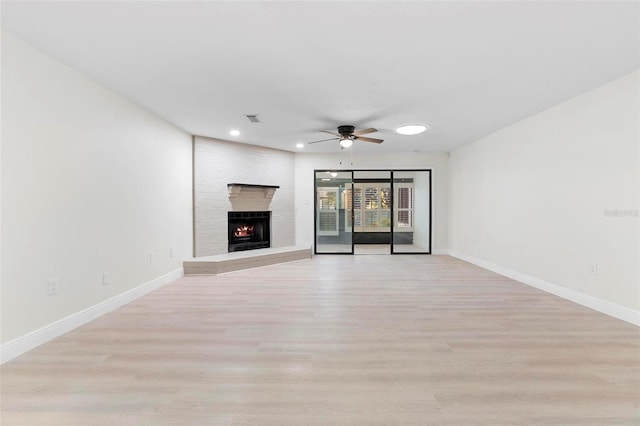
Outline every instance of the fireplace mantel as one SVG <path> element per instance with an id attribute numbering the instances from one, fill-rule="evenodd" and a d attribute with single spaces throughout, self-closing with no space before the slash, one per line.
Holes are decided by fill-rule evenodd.
<path id="1" fill-rule="evenodd" d="M 262 192 L 264 195 L 264 197 L 270 200 L 272 199 L 276 189 L 280 188 L 279 186 L 267 185 L 250 184 L 236 183 L 229 183 L 228 186 L 229 198 L 236 198 L 240 197 L 241 193 L 246 192 Z"/>

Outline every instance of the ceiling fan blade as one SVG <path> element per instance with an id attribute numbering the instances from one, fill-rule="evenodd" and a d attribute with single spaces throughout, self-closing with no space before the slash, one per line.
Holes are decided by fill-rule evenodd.
<path id="1" fill-rule="evenodd" d="M 378 143 L 378 144 L 383 142 L 383 140 L 381 139 L 365 137 L 356 136 L 355 140 L 356 139 L 358 141 L 370 142 L 374 143 Z"/>
<path id="2" fill-rule="evenodd" d="M 354 132 L 353 135 L 357 136 L 371 133 L 376 132 L 377 132 L 377 129 L 373 128 L 366 128 L 368 129 L 359 130 Z"/>
<path id="3" fill-rule="evenodd" d="M 338 133 L 331 131 L 324 130 L 320 130 L 320 132 L 328 133 L 334 135 L 338 137 L 340 137 L 342 136 Z"/>
<path id="4" fill-rule="evenodd" d="M 312 144 L 322 142 L 333 140 L 337 140 L 341 138 L 330 138 L 328 139 L 320 140 L 316 141 L 308 142 L 308 144 Z"/>

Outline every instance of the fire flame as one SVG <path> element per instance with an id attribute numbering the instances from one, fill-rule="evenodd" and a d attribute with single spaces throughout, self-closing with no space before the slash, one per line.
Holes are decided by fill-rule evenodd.
<path id="1" fill-rule="evenodd" d="M 254 226 L 252 225 L 244 225 L 236 228 L 234 232 L 234 237 L 246 237 L 252 235 L 254 230 Z"/>

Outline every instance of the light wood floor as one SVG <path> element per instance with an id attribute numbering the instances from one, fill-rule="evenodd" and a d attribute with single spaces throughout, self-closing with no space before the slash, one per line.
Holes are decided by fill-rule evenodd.
<path id="1" fill-rule="evenodd" d="M 219 275 L 183 278 L 0 367 L 2 425 L 448 425 L 561 425 L 592 426 L 640 424 L 640 329 L 447 256 L 328 256 Z"/>

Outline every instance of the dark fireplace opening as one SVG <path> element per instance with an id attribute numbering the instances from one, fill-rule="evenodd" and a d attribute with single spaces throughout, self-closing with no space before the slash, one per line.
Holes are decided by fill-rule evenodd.
<path id="1" fill-rule="evenodd" d="M 228 212 L 228 251 L 230 252 L 266 248 L 270 248 L 270 225 L 271 211 L 238 212 Z"/>

